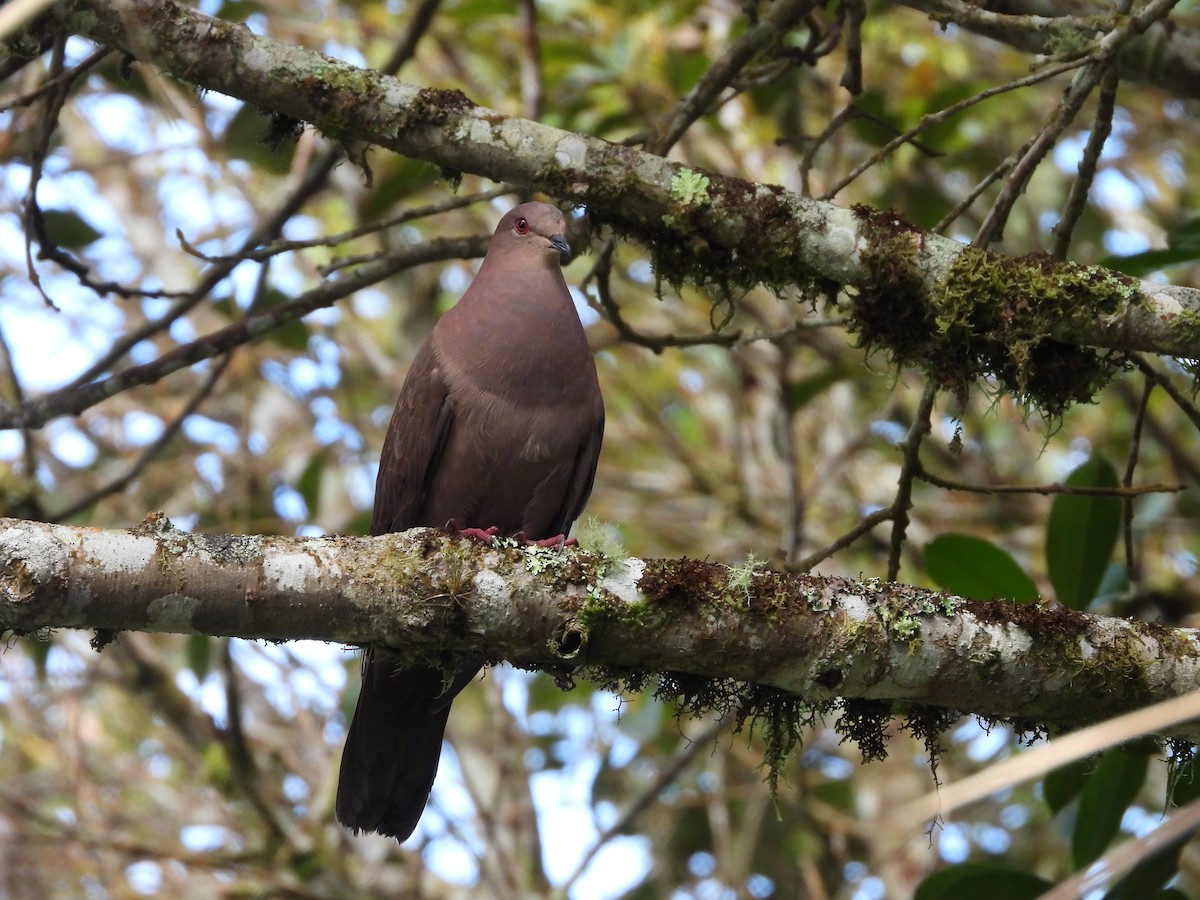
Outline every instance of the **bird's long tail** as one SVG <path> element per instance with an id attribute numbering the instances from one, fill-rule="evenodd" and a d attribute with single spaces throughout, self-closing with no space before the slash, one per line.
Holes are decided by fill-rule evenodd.
<path id="1" fill-rule="evenodd" d="M 478 665 L 465 666 L 455 673 L 453 681 L 447 684 L 442 669 L 426 667 L 397 668 L 386 654 L 367 652 L 363 662 L 363 683 L 342 756 L 335 810 L 339 822 L 355 831 L 376 832 L 404 841 L 411 835 L 427 803 L 437 771 L 443 737 L 453 697 L 478 673 Z"/>

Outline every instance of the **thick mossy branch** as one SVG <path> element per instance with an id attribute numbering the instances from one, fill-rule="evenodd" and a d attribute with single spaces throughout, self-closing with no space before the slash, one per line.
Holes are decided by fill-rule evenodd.
<path id="1" fill-rule="evenodd" d="M 863 259 L 874 276 L 860 287 L 851 307 L 851 327 L 869 351 L 882 352 L 895 364 L 921 368 L 945 389 L 959 394 L 982 376 L 994 377 L 1001 389 L 1035 405 L 1051 416 L 1059 416 L 1073 403 L 1088 402 L 1126 363 L 1123 353 L 1064 343 L 1054 335 L 1076 333 L 1097 317 L 1115 314 L 1137 298 L 1137 281 L 1098 267 L 1082 267 L 1037 254 L 1012 259 L 968 246 L 957 254 L 944 280 L 930 291 L 912 248 L 921 233 L 894 214 L 855 207 L 867 233 Z"/>
<path id="2" fill-rule="evenodd" d="M 868 759 L 883 754 L 885 729 L 894 713 L 936 754 L 938 737 L 962 710 L 1035 731 L 1086 724 L 1190 691 L 1200 676 L 1200 633 L 1085 614 L 1062 607 L 975 602 L 902 584 L 787 574 L 764 570 L 751 561 L 735 568 L 694 560 L 615 559 L 602 553 L 518 545 L 510 541 L 491 546 L 425 529 L 374 538 L 295 538 L 190 534 L 173 528 L 163 516 L 154 516 L 127 532 L 0 519 L 0 630 L 24 634 L 62 627 L 223 635 L 280 640 L 307 638 L 390 648 L 401 659 L 445 666 L 461 655 L 547 670 L 567 684 L 573 672 L 632 689 L 651 688 L 689 713 L 721 713 L 762 732 L 772 764 L 780 763 L 813 718 L 842 704 L 838 731 L 857 742 Z M 1184 727 L 1172 736 L 1195 740 L 1200 731 Z"/>
<path id="3" fill-rule="evenodd" d="M 170 0 L 78 0 L 54 7 L 58 29 L 108 44 L 199 86 L 311 124 L 335 138 L 377 145 L 450 171 L 467 172 L 543 190 L 565 203 L 586 206 L 593 220 L 647 246 L 664 281 L 715 287 L 725 301 L 755 283 L 808 295 L 846 288 L 859 296 L 853 313 L 866 345 L 928 370 L 947 385 L 966 384 L 980 374 L 993 375 L 1010 389 L 1054 412 L 1092 393 L 1121 361 L 1093 352 L 1067 349 L 1082 346 L 1194 356 L 1200 341 L 1200 291 L 1129 280 L 1115 274 L 1037 259 L 1009 260 L 969 251 L 953 240 L 913 228 L 888 213 L 848 210 L 766 185 L 692 168 L 636 149 L 508 116 L 474 104 L 459 92 L 421 89 L 298 47 L 285 46 Z M 904 310 L 900 333 L 885 320 Z M 954 371 L 956 362 L 968 365 L 966 373 Z"/>

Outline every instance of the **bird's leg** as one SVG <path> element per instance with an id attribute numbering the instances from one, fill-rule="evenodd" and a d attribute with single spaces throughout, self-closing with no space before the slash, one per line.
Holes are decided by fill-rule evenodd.
<path id="1" fill-rule="evenodd" d="M 492 544 L 495 537 L 501 532 L 497 526 L 491 526 L 486 529 L 462 526 L 454 519 L 450 519 L 445 525 L 443 530 L 450 534 L 461 535 L 485 544 Z"/>
<path id="2" fill-rule="evenodd" d="M 563 549 L 567 547 L 574 547 L 578 546 L 578 542 L 575 538 L 560 534 L 545 539 L 535 540 L 528 540 L 524 532 L 519 532 L 513 535 L 513 539 L 528 546 L 535 546 L 556 549 Z"/>

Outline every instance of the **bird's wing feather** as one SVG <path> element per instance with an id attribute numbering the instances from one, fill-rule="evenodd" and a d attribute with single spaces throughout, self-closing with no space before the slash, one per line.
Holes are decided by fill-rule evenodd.
<path id="1" fill-rule="evenodd" d="M 447 385 L 438 367 L 432 341 L 427 339 L 415 357 L 406 378 L 386 435 L 379 468 L 370 534 L 376 535 L 399 531 L 424 523 L 418 521 L 428 488 L 450 433 L 454 417 Z"/>

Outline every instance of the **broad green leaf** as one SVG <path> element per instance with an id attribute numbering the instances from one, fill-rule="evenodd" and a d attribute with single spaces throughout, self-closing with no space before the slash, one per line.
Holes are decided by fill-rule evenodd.
<path id="1" fill-rule="evenodd" d="M 104 235 L 93 227 L 79 214 L 71 210 L 45 209 L 43 215 L 47 236 L 56 245 L 74 251 L 92 243 Z"/>
<path id="2" fill-rule="evenodd" d="M 965 897 L 971 900 L 1025 900 L 1039 896 L 1054 885 L 1028 871 L 998 862 L 968 862 L 935 872 L 923 880 L 914 893 L 914 900 L 960 900 Z"/>
<path id="3" fill-rule="evenodd" d="M 1057 813 L 1067 806 L 1080 792 L 1087 781 L 1090 768 L 1090 764 L 1086 759 L 1060 767 L 1050 772 L 1042 782 L 1043 797 L 1052 812 Z"/>
<path id="4" fill-rule="evenodd" d="M 1123 815 L 1133 800 L 1145 779 L 1148 763 L 1148 754 L 1143 747 L 1128 748 L 1118 747 L 1106 751 L 1081 791 L 1078 811 L 1073 836 L 1072 856 L 1075 869 L 1082 869 L 1095 860 L 1105 851 L 1118 832 Z"/>
<path id="5" fill-rule="evenodd" d="M 1048 574 L 1059 602 L 1074 609 L 1084 610 L 1094 598 L 1106 571 L 1120 529 L 1121 505 L 1118 498 L 1061 494 L 1054 499 L 1047 526 L 1046 553 Z M 1072 486 L 1113 487 L 1117 486 L 1117 475 L 1111 463 L 1099 456 L 1093 456 L 1069 475 L 1065 483 Z"/>
<path id="6" fill-rule="evenodd" d="M 950 533 L 939 536 L 925 546 L 925 564 L 928 575 L 941 589 L 973 599 L 982 600 L 1001 598 L 1027 603 L 1038 599 L 1037 587 L 1007 552 L 982 539 L 967 535 Z"/>
<path id="7" fill-rule="evenodd" d="M 315 517 L 318 506 L 322 477 L 330 457 L 329 449 L 322 449 L 314 454 L 297 480 L 296 489 L 303 498 L 311 516 Z"/>

